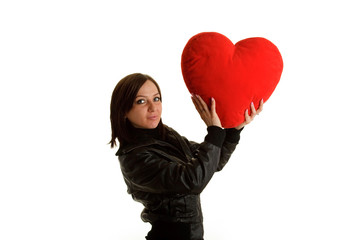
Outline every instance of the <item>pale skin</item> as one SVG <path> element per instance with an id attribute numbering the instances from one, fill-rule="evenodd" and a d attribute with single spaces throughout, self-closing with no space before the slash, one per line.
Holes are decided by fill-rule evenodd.
<path id="1" fill-rule="evenodd" d="M 216 106 L 215 99 L 211 97 L 211 105 L 210 110 L 207 105 L 199 95 L 192 94 L 192 100 L 196 109 L 198 112 L 200 116 L 207 126 L 217 126 L 222 128 L 221 122 L 216 112 Z M 251 107 L 251 114 L 250 116 L 247 109 L 245 112 L 245 121 L 239 125 L 235 127 L 238 131 L 239 130 L 243 127 L 251 122 L 252 122 L 256 115 L 258 115 L 263 109 L 263 100 L 261 100 L 260 103 L 259 107 L 256 111 L 253 101 L 250 105 Z"/>
<path id="2" fill-rule="evenodd" d="M 162 112 L 162 106 L 161 97 L 157 88 L 153 82 L 147 80 L 142 86 L 139 90 L 136 97 L 132 107 L 130 111 L 126 114 L 126 118 L 131 122 L 134 127 L 139 128 L 149 129 L 153 129 L 157 127 L 160 121 Z"/>

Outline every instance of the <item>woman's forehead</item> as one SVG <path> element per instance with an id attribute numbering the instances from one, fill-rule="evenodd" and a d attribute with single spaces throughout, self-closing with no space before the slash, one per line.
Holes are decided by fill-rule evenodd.
<path id="1" fill-rule="evenodd" d="M 152 96 L 158 94 L 159 94 L 159 92 L 156 86 L 152 81 L 148 80 L 142 85 L 142 86 L 139 90 L 137 94 L 137 98 L 139 96 Z"/>

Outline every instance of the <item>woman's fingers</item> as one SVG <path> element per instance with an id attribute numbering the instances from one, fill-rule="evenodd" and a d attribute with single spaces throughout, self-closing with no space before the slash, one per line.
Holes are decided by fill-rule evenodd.
<path id="1" fill-rule="evenodd" d="M 200 101 L 199 100 L 196 95 L 192 94 L 192 99 L 197 111 L 200 112 L 202 108 L 201 105 Z"/>
<path id="2" fill-rule="evenodd" d="M 198 112 L 200 116 L 208 127 L 211 124 L 210 119 L 211 121 L 209 110 L 206 104 L 206 103 L 203 102 L 200 96 L 193 94 L 192 95 L 192 100 L 196 109 Z"/>
<path id="3" fill-rule="evenodd" d="M 263 99 L 261 99 L 258 109 L 256 110 L 253 101 L 251 104 L 251 112 L 252 110 L 251 116 L 252 120 L 255 116 L 255 115 L 259 115 L 259 114 L 263 109 Z"/>
<path id="4" fill-rule="evenodd" d="M 202 105 L 201 99 L 202 100 L 198 95 L 193 95 L 192 99 L 196 108 L 196 109 L 201 116 L 202 116 L 208 112 L 208 108 L 206 104 L 205 103 L 205 107 L 203 103 Z"/>
<path id="5" fill-rule="evenodd" d="M 221 121 L 218 115 L 217 116 L 216 107 L 216 102 L 214 98 L 211 98 L 211 117 L 212 125 L 220 127 L 222 127 Z"/>
<path id="6" fill-rule="evenodd" d="M 255 115 L 256 114 L 256 110 L 253 102 L 251 102 L 251 116 Z"/>
<path id="7" fill-rule="evenodd" d="M 211 113 L 212 115 L 216 114 L 216 104 L 214 98 L 211 98 Z"/>
<path id="8" fill-rule="evenodd" d="M 210 109 L 203 99 L 198 95 L 192 94 L 192 100 L 194 104 L 196 109 L 207 126 L 215 125 L 221 127 L 221 123 L 216 113 L 216 108 L 215 101 L 212 97 L 211 100 L 211 105 Z"/>
<path id="9" fill-rule="evenodd" d="M 236 129 L 240 129 L 248 124 L 252 122 L 252 121 L 255 117 L 257 115 L 263 110 L 263 103 L 264 105 L 263 98 L 260 102 L 259 108 L 256 110 L 254 105 L 252 101 L 251 106 L 251 112 L 252 112 L 250 116 L 249 115 L 249 111 L 247 108 L 245 111 L 245 118 L 244 122 L 237 126 Z"/>
<path id="10" fill-rule="evenodd" d="M 246 109 L 245 114 L 245 122 L 247 123 L 251 122 L 251 118 L 248 113 L 248 109 Z"/>
<path id="11" fill-rule="evenodd" d="M 192 94 L 192 98 L 191 98 L 196 109 L 200 114 L 201 110 L 201 109 L 199 101 L 196 96 Z"/>
<path id="12" fill-rule="evenodd" d="M 259 107 L 257 111 L 256 112 L 257 116 L 263 109 L 263 105 L 264 103 L 263 99 L 261 99 Z"/>
<path id="13" fill-rule="evenodd" d="M 200 104 L 201 110 L 202 111 L 208 112 L 207 111 L 209 110 L 207 105 L 199 95 L 196 95 L 197 98 Z"/>
<path id="14" fill-rule="evenodd" d="M 196 104 L 196 108 L 199 113 L 202 117 L 209 117 L 211 115 L 209 109 L 207 105 L 199 95 L 192 95 L 194 96 L 193 98 Z"/>

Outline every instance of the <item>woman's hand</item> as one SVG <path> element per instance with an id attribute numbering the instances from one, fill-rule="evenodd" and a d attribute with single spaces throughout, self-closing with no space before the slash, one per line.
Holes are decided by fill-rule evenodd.
<path id="1" fill-rule="evenodd" d="M 245 121 L 235 128 L 238 130 L 240 129 L 251 122 L 255 117 L 257 115 L 263 110 L 263 98 L 260 102 L 260 104 L 258 110 L 256 110 L 254 105 L 252 101 L 251 106 L 251 110 L 252 112 L 250 116 L 249 117 L 248 110 L 249 109 L 246 109 L 245 114 Z"/>
<path id="2" fill-rule="evenodd" d="M 211 108 L 209 109 L 207 105 L 199 95 L 196 95 L 192 94 L 192 100 L 194 105 L 200 116 L 207 126 L 217 126 L 222 128 L 221 122 L 216 112 L 215 105 L 215 99 L 213 98 L 211 98 Z"/>

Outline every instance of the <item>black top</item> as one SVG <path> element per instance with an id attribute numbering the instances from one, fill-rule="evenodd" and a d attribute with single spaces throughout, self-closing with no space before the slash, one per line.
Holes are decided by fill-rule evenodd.
<path id="1" fill-rule="evenodd" d="M 200 200 L 200 194 L 216 171 L 220 171 L 226 164 L 239 141 L 241 129 L 224 129 L 214 126 L 207 127 L 208 132 L 203 143 L 197 143 L 189 141 L 170 128 L 164 125 L 165 131 L 162 135 L 159 127 L 152 129 L 141 129 L 132 127 L 131 131 L 136 137 L 136 143 L 123 144 L 117 153 L 124 179 L 128 187 L 128 193 L 132 195 L 133 199 L 142 203 L 145 208 L 141 215 L 143 221 L 152 223 L 153 229 L 149 232 L 148 239 L 164 239 L 199 240 L 203 237 L 202 214 Z M 177 232 L 184 233 L 179 235 Z"/>

